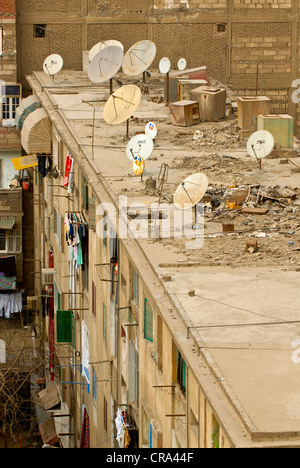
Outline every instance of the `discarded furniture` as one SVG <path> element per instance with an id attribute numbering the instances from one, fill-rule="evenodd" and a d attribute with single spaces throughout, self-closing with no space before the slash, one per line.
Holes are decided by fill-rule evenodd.
<path id="1" fill-rule="evenodd" d="M 178 80 L 184 80 L 182 79 L 191 80 L 205 80 L 208 85 L 210 85 L 209 79 L 206 66 L 196 67 L 198 68 L 187 69 L 182 71 L 176 70 L 169 72 L 169 102 L 175 102 L 179 100 L 178 95 Z M 167 91 L 167 78 L 165 78 L 165 89 L 164 93 L 166 99 Z"/>
<path id="2" fill-rule="evenodd" d="M 269 115 L 258 115 L 257 120 L 257 130 L 267 130 L 273 135 L 275 143 L 279 145 L 283 148 L 293 148 L 294 136 L 294 118 L 287 114 L 280 114 L 276 115 L 271 114 Z"/>
<path id="3" fill-rule="evenodd" d="M 215 87 L 204 87 L 199 90 L 199 98 L 196 100 L 199 100 L 200 113 L 200 117 L 201 121 L 217 121 L 226 117 L 226 90 L 221 88 Z M 195 89 L 193 95 L 195 98 Z"/>
<path id="4" fill-rule="evenodd" d="M 271 101 L 268 97 L 264 96 L 257 96 L 253 97 L 249 96 L 250 97 L 246 96 L 237 98 L 238 108 L 238 126 L 242 131 L 253 132 L 257 130 L 257 119 L 258 115 L 266 115 L 271 113 Z"/>
<path id="5" fill-rule="evenodd" d="M 178 82 L 178 91 L 177 95 L 178 97 L 178 101 L 185 100 L 192 100 L 192 93 L 196 88 L 207 87 L 207 81 L 203 80 L 197 80 L 179 79 Z"/>
<path id="6" fill-rule="evenodd" d="M 173 125 L 184 126 L 188 126 L 200 123 L 199 104 L 197 101 L 182 100 L 174 103 L 171 103 L 170 106 L 171 121 Z"/>

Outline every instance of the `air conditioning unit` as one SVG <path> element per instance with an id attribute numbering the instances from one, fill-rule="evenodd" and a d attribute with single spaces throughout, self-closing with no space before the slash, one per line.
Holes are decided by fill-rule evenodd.
<path id="1" fill-rule="evenodd" d="M 57 273 L 56 269 L 52 268 L 47 268 L 49 269 L 42 269 L 42 284 L 43 286 L 52 285 L 54 282 L 54 278 Z"/>
<path id="2" fill-rule="evenodd" d="M 27 309 L 30 310 L 39 310 L 39 298 L 36 296 L 30 296 L 32 297 L 27 297 Z"/>

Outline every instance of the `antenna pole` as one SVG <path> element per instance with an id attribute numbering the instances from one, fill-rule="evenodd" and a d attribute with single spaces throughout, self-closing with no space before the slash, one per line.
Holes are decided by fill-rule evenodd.
<path id="1" fill-rule="evenodd" d="M 113 93 L 113 80 L 111 77 L 110 82 L 110 95 L 114 94 Z"/>
<path id="2" fill-rule="evenodd" d="M 169 71 L 166 75 L 166 105 L 169 106 Z"/>
<path id="3" fill-rule="evenodd" d="M 126 140 L 129 140 L 129 119 L 127 119 L 126 126 Z"/>
<path id="4" fill-rule="evenodd" d="M 256 77 L 256 97 L 258 94 L 258 83 L 259 67 L 259 63 L 257 62 Z"/>

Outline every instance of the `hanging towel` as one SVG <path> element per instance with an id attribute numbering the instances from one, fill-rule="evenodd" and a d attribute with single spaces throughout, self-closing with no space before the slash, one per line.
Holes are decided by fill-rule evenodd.
<path id="1" fill-rule="evenodd" d="M 68 151 L 66 162 L 65 170 L 64 185 L 66 187 L 68 187 L 69 183 L 69 178 L 72 167 L 72 164 L 73 160 L 72 156 Z"/>
<path id="2" fill-rule="evenodd" d="M 81 437 L 80 448 L 90 448 L 90 426 L 89 417 L 87 413 L 86 409 L 84 409 L 84 415 L 83 419 Z"/>

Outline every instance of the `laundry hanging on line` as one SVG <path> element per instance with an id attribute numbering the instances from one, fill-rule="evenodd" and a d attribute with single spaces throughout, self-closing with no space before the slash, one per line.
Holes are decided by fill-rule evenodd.
<path id="1" fill-rule="evenodd" d="M 23 296 L 24 290 L 21 291 L 17 293 L 7 294 L 0 294 L 0 317 L 2 317 L 6 319 L 8 319 L 14 314 L 22 312 L 23 308 Z"/>
<path id="2" fill-rule="evenodd" d="M 77 212 L 66 213 L 64 222 L 66 231 L 66 241 L 68 245 L 72 246 L 73 250 L 72 255 L 74 265 L 77 270 L 80 266 L 84 271 L 84 252 L 86 251 L 88 244 L 88 229 L 87 224 L 82 214 Z"/>

